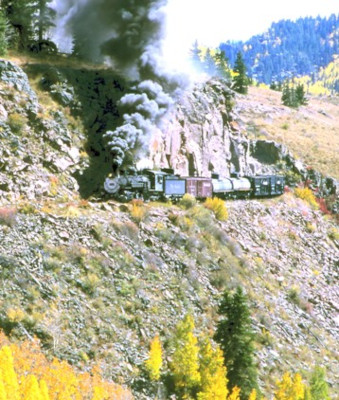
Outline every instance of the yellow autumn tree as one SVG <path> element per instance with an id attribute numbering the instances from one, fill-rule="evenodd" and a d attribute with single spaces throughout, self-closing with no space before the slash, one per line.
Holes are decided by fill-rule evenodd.
<path id="1" fill-rule="evenodd" d="M 20 400 L 20 395 L 19 386 L 17 376 L 14 369 L 14 362 L 12 353 L 10 347 L 6 345 L 0 349 L 0 370 L 2 378 L 3 387 L 8 399 L 13 400 Z"/>
<path id="2" fill-rule="evenodd" d="M 66 362 L 55 359 L 51 362 L 45 357 L 41 351 L 37 341 L 27 341 L 21 344 L 12 344 L 4 334 L 0 332 L 0 400 L 132 400 L 133 397 L 130 392 L 121 386 L 102 379 L 100 369 L 96 367 L 92 369 L 91 373 L 80 373 L 76 371 Z"/>
<path id="3" fill-rule="evenodd" d="M 236 386 L 234 388 L 233 386 L 232 393 L 228 396 L 227 400 L 240 400 L 240 388 Z"/>
<path id="4" fill-rule="evenodd" d="M 192 395 L 197 389 L 200 383 L 201 379 L 199 371 L 199 352 L 198 341 L 194 333 L 194 329 L 195 327 L 193 317 L 190 315 L 186 315 L 182 321 L 177 324 L 174 342 L 174 350 L 170 367 L 173 377 L 176 392 L 184 399 L 190 399 Z"/>
<path id="5" fill-rule="evenodd" d="M 217 400 L 226 400 L 228 392 L 227 385 L 227 380 L 226 376 L 227 372 L 224 363 L 223 353 L 219 347 L 214 350 L 208 337 L 204 337 L 200 342 L 200 367 L 199 371 L 201 376 L 201 383 L 200 390 L 197 395 L 197 400 L 208 400 L 212 399 Z"/>
<path id="6" fill-rule="evenodd" d="M 161 375 L 162 359 L 162 349 L 160 340 L 158 335 L 157 334 L 151 342 L 150 348 L 149 355 L 148 359 L 145 361 L 145 365 L 148 372 L 149 376 L 152 381 L 157 381 L 159 380 Z"/>
<path id="7" fill-rule="evenodd" d="M 256 400 L 257 398 L 257 393 L 256 389 L 253 389 L 252 392 L 251 392 L 249 397 L 248 400 Z"/>
<path id="8" fill-rule="evenodd" d="M 283 375 L 282 380 L 277 382 L 277 390 L 275 394 L 274 400 L 303 400 L 305 393 L 305 386 L 299 373 L 296 373 L 292 379 L 291 375 L 288 372 Z"/>

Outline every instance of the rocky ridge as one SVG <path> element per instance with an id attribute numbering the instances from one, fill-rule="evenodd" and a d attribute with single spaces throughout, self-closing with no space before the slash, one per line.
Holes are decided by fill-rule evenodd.
<path id="1" fill-rule="evenodd" d="M 187 312 L 193 312 L 201 330 L 213 328 L 217 319 L 215 313 L 218 296 L 224 288 L 232 288 L 241 283 L 249 296 L 257 338 L 257 356 L 263 392 L 270 392 L 275 379 L 285 370 L 302 370 L 306 373 L 316 364 L 325 365 L 332 392 L 337 390 L 336 374 L 337 358 L 335 347 L 338 340 L 338 310 L 337 297 L 338 231 L 334 222 L 289 193 L 278 199 L 228 202 L 229 218 L 227 222 L 219 222 L 201 205 L 190 208 L 157 204 L 143 204 L 141 217 L 133 216 L 132 205 L 122 205 L 113 201 L 83 200 L 78 195 L 77 173 L 85 169 L 89 159 L 79 153 L 84 149 L 84 133 L 74 128 L 64 108 L 44 105 L 35 96 L 24 71 L 3 61 L 1 77 L 0 223 L 0 327 L 14 337 L 39 336 L 47 352 L 68 360 L 85 369 L 99 361 L 108 377 L 120 378 L 132 386 L 139 382 L 138 367 L 146 355 L 149 341 L 158 331 L 165 343 L 178 320 Z M 181 104 L 182 122 L 171 121 L 178 128 L 168 140 L 172 153 L 171 163 L 188 169 L 187 155 L 179 153 L 177 161 L 173 158 L 178 136 L 184 137 L 193 129 L 194 137 L 187 136 L 182 152 L 195 153 L 193 167 L 207 173 L 213 149 L 199 150 L 199 120 L 206 109 L 190 113 Z M 221 86 L 215 82 L 217 90 L 210 103 L 219 104 L 222 109 L 216 112 L 218 124 L 205 125 L 205 145 L 213 138 L 219 143 L 224 134 L 224 146 L 229 140 L 229 147 L 219 146 L 230 168 L 237 153 L 231 153 L 231 140 L 245 143 L 229 117 Z M 227 139 L 223 123 L 233 131 L 233 139 Z M 7 82 L 8 68 L 17 77 Z M 19 127 L 9 118 L 19 114 Z M 212 86 L 207 86 L 206 93 L 213 94 Z M 190 151 L 190 140 L 197 140 Z M 186 127 L 183 134 L 178 125 Z M 192 121 L 185 120 L 190 114 Z"/>

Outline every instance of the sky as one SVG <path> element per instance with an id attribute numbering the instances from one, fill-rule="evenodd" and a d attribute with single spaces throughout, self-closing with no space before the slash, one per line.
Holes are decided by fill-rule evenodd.
<path id="1" fill-rule="evenodd" d="M 314 16 L 328 16 L 333 13 L 339 13 L 339 0 L 168 0 L 167 13 L 167 37 L 165 45 L 165 52 L 166 58 L 171 59 L 176 56 L 183 55 L 196 39 L 200 44 L 215 48 L 222 42 L 229 40 L 247 40 L 252 36 L 266 31 L 270 26 L 272 22 L 276 22 L 282 19 L 288 19 L 295 20 L 299 17 Z"/>

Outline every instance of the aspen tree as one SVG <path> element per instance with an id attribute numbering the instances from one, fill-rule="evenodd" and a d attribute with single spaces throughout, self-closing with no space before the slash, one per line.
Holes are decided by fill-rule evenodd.
<path id="1" fill-rule="evenodd" d="M 171 373 L 172 371 L 176 391 L 186 399 L 190 398 L 189 396 L 197 390 L 201 380 L 199 369 L 198 355 L 199 351 L 197 339 L 193 332 L 195 327 L 193 317 L 190 315 L 186 315 L 184 319 L 177 326 L 175 337 L 174 351 L 170 365 Z"/>
<path id="2" fill-rule="evenodd" d="M 145 362 L 145 365 L 148 372 L 151 380 L 153 381 L 157 381 L 160 379 L 162 363 L 162 352 L 161 343 L 158 335 L 156 335 L 152 341 L 150 346 L 149 357 Z"/>
<path id="3" fill-rule="evenodd" d="M 13 358 L 11 350 L 9 346 L 3 346 L 0 351 L 0 370 L 2 374 L 2 378 L 5 390 L 7 397 L 11 400 L 20 400 L 19 386 L 16 373 L 15 372 L 13 364 Z"/>
<path id="4" fill-rule="evenodd" d="M 227 372 L 224 363 L 222 352 L 219 347 L 214 350 L 209 339 L 206 337 L 200 342 L 200 361 L 201 389 L 197 396 L 197 400 L 208 400 L 212 399 L 217 400 L 226 400 L 228 392 L 227 387 L 227 380 L 226 376 Z"/>

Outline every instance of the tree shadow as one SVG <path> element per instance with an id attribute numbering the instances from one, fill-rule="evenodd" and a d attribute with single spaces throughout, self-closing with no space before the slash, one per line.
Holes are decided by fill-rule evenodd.
<path id="1" fill-rule="evenodd" d="M 76 172 L 74 176 L 78 183 L 81 197 L 86 198 L 94 194 L 100 196 L 105 178 L 112 170 L 112 158 L 104 143 L 103 134 L 108 130 L 113 130 L 120 125 L 121 119 L 116 105 L 129 87 L 126 80 L 111 70 L 100 68 L 81 68 L 74 66 L 52 66 L 44 63 L 28 64 L 24 70 L 32 77 L 42 77 L 39 83 L 41 89 L 50 93 L 52 88 L 60 88 L 50 96 L 64 107 L 69 107 L 72 116 L 81 118 L 86 138 L 85 149 L 89 157 L 88 167 Z"/>

